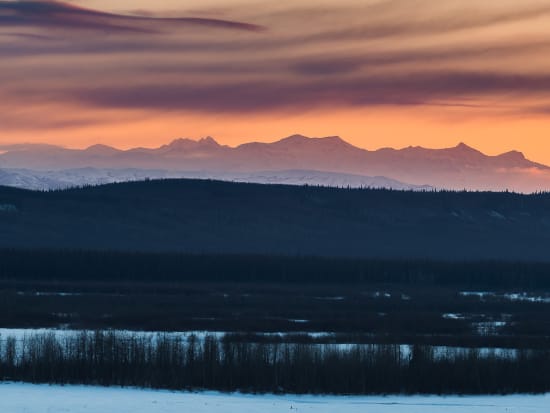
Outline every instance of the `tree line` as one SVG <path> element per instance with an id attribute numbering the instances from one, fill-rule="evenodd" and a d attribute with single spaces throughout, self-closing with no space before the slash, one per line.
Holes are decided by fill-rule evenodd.
<path id="1" fill-rule="evenodd" d="M 414 346 L 409 354 L 405 354 L 395 345 L 370 346 L 360 345 L 340 346 L 281 343 L 258 343 L 233 341 L 228 337 L 207 336 L 203 338 L 167 335 L 147 336 L 98 331 L 62 336 L 51 334 L 36 334 L 20 339 L 10 337 L 0 340 L 0 379 L 39 383 L 132 386 L 172 389 L 204 389 L 226 391 L 294 393 L 353 394 L 421 393 L 432 394 L 488 394 L 550 391 L 550 350 L 518 350 L 516 357 L 504 357 L 495 352 L 484 354 L 475 349 L 438 355 L 432 347 Z"/>
<path id="2" fill-rule="evenodd" d="M 78 280 L 94 281 L 195 282 L 294 283 L 381 284 L 396 284 L 430 286 L 454 286 L 467 289 L 476 288 L 486 288 L 493 290 L 512 288 L 529 290 L 550 288 L 550 262 L 511 262 L 490 260 L 476 261 L 454 261 L 411 259 L 380 259 L 248 254 L 210 254 L 106 251 L 96 250 L 42 249 L 0 249 L 0 280 L 31 280 L 35 281 Z"/>

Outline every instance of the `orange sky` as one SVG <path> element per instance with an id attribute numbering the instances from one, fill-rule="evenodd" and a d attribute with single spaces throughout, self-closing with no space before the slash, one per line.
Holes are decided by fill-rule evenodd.
<path id="1" fill-rule="evenodd" d="M 233 145 L 252 140 L 271 141 L 295 133 L 313 136 L 339 135 L 358 146 L 370 149 L 416 145 L 431 147 L 455 146 L 460 140 L 491 155 L 517 148 L 533 160 L 550 164 L 550 53 L 550 3 L 540 0 L 481 2 L 470 0 L 357 0 L 323 1 L 297 0 L 283 5 L 264 1 L 199 0 L 184 2 L 173 0 L 117 1 L 93 0 L 69 2 L 111 14 L 96 13 L 49 2 L 49 8 L 37 8 L 35 3 L 0 1 L 0 143 L 47 142 L 78 148 L 101 142 L 119 147 L 156 146 L 181 136 L 195 138 L 211 135 L 222 143 Z"/>

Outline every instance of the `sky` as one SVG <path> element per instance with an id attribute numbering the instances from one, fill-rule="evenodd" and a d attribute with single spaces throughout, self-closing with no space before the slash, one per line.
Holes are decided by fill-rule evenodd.
<path id="1" fill-rule="evenodd" d="M 254 0 L 95 0 L 58 2 L 0 1 L 0 144 L 39 142 L 82 148 L 99 142 L 121 148 L 140 146 L 155 147 L 177 138 L 213 136 L 221 143 L 235 145 L 250 141 L 271 141 L 296 133 L 312 136 L 337 135 L 362 148 L 420 146 L 442 148 L 464 142 L 491 155 L 515 149 L 536 161 L 550 164 L 550 4 L 548 0 L 331 0 L 296 0 L 289 2 Z"/>

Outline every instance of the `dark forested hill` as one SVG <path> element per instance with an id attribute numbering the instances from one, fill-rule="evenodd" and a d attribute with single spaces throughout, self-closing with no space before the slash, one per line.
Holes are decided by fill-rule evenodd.
<path id="1" fill-rule="evenodd" d="M 550 194 L 524 195 L 509 193 L 415 192 L 262 185 L 193 180 L 165 180 L 127 183 L 50 192 L 36 192 L 0 187 L 0 247 L 26 247 L 241 253 L 408 258 L 550 260 Z"/>

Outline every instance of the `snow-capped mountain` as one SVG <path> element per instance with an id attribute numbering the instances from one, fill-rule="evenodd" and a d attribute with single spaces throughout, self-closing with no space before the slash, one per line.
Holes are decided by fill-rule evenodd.
<path id="1" fill-rule="evenodd" d="M 14 169 L 0 170 L 0 185 L 37 190 L 43 190 L 60 189 L 77 186 L 95 185 L 118 182 L 135 181 L 150 179 L 175 179 L 179 178 L 194 179 L 207 179 L 247 183 L 324 186 L 332 187 L 367 188 L 381 188 L 401 190 L 432 190 L 432 187 L 425 185 L 412 185 L 384 177 L 375 177 L 306 170 L 264 171 L 246 173 L 230 172 L 169 171 L 168 170 L 78 168 L 74 169 L 42 171 L 23 169 Z"/>
<path id="2" fill-rule="evenodd" d="M 250 181 L 263 180 L 257 177 L 267 171 L 273 175 L 268 179 L 277 182 L 296 182 L 314 184 L 337 182 L 337 186 L 347 186 L 349 182 L 371 182 L 372 177 L 383 177 L 415 186 L 427 185 L 439 188 L 481 190 L 511 190 L 526 192 L 550 189 L 550 167 L 527 160 L 521 152 L 513 151 L 494 156 L 487 155 L 463 143 L 451 148 L 441 149 L 430 149 L 419 147 L 409 147 L 401 149 L 385 148 L 373 151 L 358 148 L 335 136 L 322 138 L 310 138 L 300 135 L 294 135 L 272 143 L 251 142 L 234 147 L 221 145 L 210 137 L 198 140 L 179 139 L 157 148 L 137 148 L 122 150 L 103 145 L 95 145 L 85 149 L 70 149 L 48 145 L 17 145 L 0 147 L 0 169 L 26 169 L 49 172 L 32 173 L 27 179 L 51 179 L 54 171 L 64 171 L 60 180 L 82 185 L 79 173 L 65 171 L 88 167 L 105 171 L 93 174 L 96 178 L 85 179 L 117 179 L 131 175 L 151 174 L 150 169 L 158 172 L 151 177 L 170 177 L 177 171 L 176 177 L 182 177 L 182 171 L 197 171 L 207 177 L 239 180 L 248 173 Z M 317 171 L 313 174 L 309 173 L 296 175 L 296 171 Z M 321 176 L 318 171 L 333 174 Z M 360 183 L 351 186 L 373 186 Z M 134 172 L 119 172 L 130 169 Z M 289 177 L 289 171 L 294 171 Z"/>

